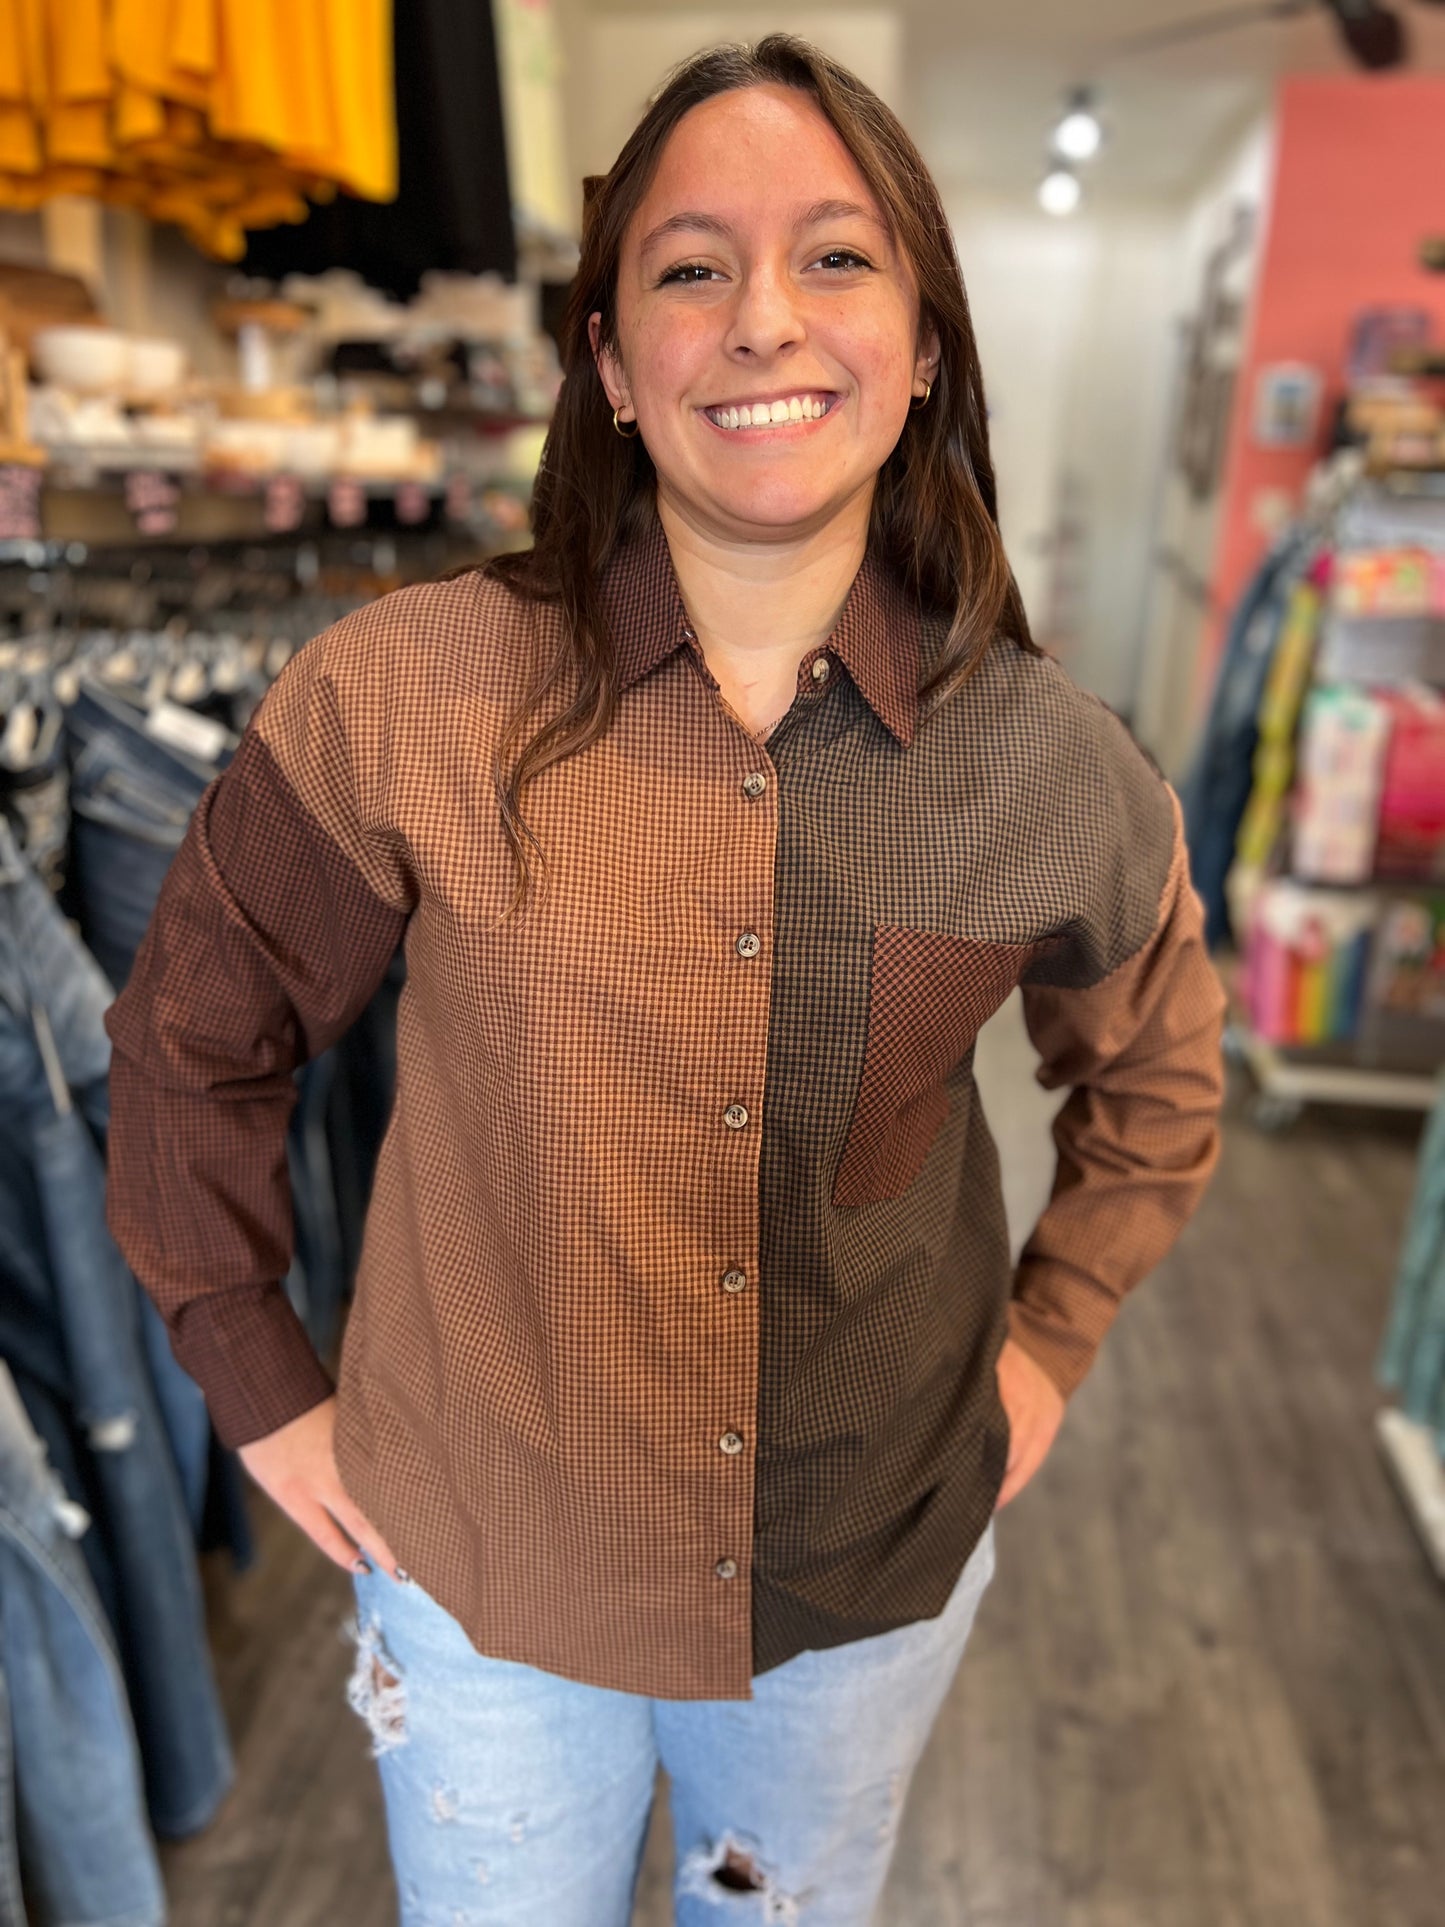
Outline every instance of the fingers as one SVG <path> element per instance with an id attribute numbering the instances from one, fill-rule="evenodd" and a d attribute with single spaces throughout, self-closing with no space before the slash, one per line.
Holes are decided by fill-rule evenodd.
<path id="1" fill-rule="evenodd" d="M 406 1582 L 394 1555 L 378 1531 L 354 1503 L 338 1480 L 333 1488 L 325 1491 L 320 1495 L 323 1504 L 335 1520 L 374 1565 L 379 1565 L 393 1577 Z"/>
<path id="2" fill-rule="evenodd" d="M 358 1546 L 337 1524 L 326 1508 L 308 1497 L 293 1508 L 287 1508 L 291 1518 L 332 1562 L 350 1574 L 357 1569 Z"/>

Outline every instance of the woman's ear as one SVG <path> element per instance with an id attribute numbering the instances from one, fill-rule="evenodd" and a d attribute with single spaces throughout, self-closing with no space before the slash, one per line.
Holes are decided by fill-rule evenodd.
<path id="1" fill-rule="evenodd" d="M 628 400 L 627 389 L 617 357 L 601 341 L 601 312 L 596 310 L 588 318 L 588 339 L 608 401 L 616 409 L 624 407 Z"/>
<path id="2" fill-rule="evenodd" d="M 919 378 L 931 383 L 936 382 L 941 359 L 941 347 L 936 330 L 929 327 L 920 350 L 916 365 L 916 371 Z"/>

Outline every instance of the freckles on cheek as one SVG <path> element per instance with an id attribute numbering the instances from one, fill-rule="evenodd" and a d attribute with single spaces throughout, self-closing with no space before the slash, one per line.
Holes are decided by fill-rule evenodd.
<path id="1" fill-rule="evenodd" d="M 712 396 L 705 374 L 716 362 L 716 336 L 701 317 L 673 313 L 650 320 L 636 334 L 633 359 L 636 381 L 665 403 L 683 399 L 700 407 Z"/>

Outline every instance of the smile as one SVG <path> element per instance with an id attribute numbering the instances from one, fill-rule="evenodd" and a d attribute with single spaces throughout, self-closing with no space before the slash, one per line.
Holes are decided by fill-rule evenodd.
<path id="1" fill-rule="evenodd" d="M 821 419 L 829 413 L 839 397 L 831 392 L 802 391 L 788 396 L 737 405 L 724 405 L 706 408 L 701 411 L 718 428 L 727 430 L 786 427 L 793 424 Z"/>

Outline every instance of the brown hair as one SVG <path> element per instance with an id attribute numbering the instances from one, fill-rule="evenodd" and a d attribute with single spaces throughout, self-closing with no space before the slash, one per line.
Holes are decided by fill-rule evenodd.
<path id="1" fill-rule="evenodd" d="M 969 676 L 996 635 L 1038 655 L 998 530 L 982 378 L 966 293 L 947 221 L 933 179 L 900 121 L 872 90 L 811 44 L 776 32 L 751 45 L 726 46 L 694 55 L 671 70 L 606 176 L 586 179 L 580 259 L 559 330 L 562 383 L 532 494 L 534 546 L 489 560 L 486 570 L 529 599 L 561 604 L 563 643 L 542 667 L 497 745 L 494 775 L 502 823 L 518 867 L 516 907 L 531 891 L 531 854 L 542 854 L 520 808 L 525 787 L 542 771 L 593 743 L 608 727 L 616 704 L 615 653 L 599 594 L 599 577 L 617 547 L 642 530 L 650 515 L 657 475 L 640 437 L 619 437 L 588 339 L 588 317 L 600 310 L 602 340 L 618 352 L 617 282 L 624 234 L 647 192 L 668 136 L 689 109 L 723 92 L 771 82 L 808 93 L 847 147 L 912 268 L 920 291 L 919 340 L 935 329 L 942 353 L 928 406 L 911 414 L 876 483 L 867 541 L 926 609 L 948 623 L 946 642 L 926 670 L 919 698 L 943 701 Z M 559 711 L 523 742 L 530 719 L 554 690 L 567 697 Z"/>

